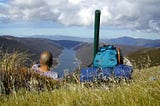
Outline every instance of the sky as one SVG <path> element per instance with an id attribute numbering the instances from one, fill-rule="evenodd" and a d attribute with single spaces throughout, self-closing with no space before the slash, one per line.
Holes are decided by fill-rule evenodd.
<path id="1" fill-rule="evenodd" d="M 160 13 L 159 9 L 160 5 L 160 0 L 0 0 L 0 35 L 9 35 L 27 37 L 25 36 L 40 35 L 62 35 L 80 37 L 92 38 L 93 36 L 94 13 L 96 9 L 101 10 L 101 17 L 100 38 L 115 38 L 125 36 L 137 38 L 156 39 L 160 39 Z"/>

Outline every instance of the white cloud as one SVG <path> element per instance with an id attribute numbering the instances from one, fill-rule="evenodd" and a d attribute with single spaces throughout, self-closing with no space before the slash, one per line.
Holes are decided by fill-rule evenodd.
<path id="1" fill-rule="evenodd" d="M 69 3 L 74 4 L 78 4 L 83 1 L 81 0 L 67 0 L 69 1 Z"/>
<path id="2" fill-rule="evenodd" d="M 4 3 L 0 3 L 0 19 L 1 21 L 12 20 L 16 21 L 17 20 L 48 20 L 55 21 L 61 23 L 65 25 L 74 25 L 87 26 L 92 24 L 94 19 L 94 13 L 95 9 L 100 9 L 101 11 L 101 23 L 104 25 L 125 28 L 135 29 L 139 31 L 153 31 L 159 33 L 160 33 L 160 13 L 159 9 L 160 5 L 160 0 L 12 0 L 6 4 Z"/>

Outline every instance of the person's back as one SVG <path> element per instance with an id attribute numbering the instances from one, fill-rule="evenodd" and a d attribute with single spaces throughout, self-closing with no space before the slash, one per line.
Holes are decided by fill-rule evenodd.
<path id="1" fill-rule="evenodd" d="M 37 73 L 51 78 L 56 79 L 58 78 L 58 74 L 55 72 L 51 70 L 51 67 L 53 63 L 53 57 L 51 53 L 52 52 L 46 51 L 44 52 L 42 52 L 40 58 L 39 63 L 34 65 L 33 65 L 31 69 L 32 69 Z"/>

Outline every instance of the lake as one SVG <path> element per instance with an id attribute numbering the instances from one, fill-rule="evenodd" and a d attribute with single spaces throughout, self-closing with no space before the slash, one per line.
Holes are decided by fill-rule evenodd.
<path id="1" fill-rule="evenodd" d="M 76 57 L 76 51 L 75 51 L 72 49 L 65 48 L 60 56 L 59 60 L 59 64 L 57 68 L 53 70 L 56 72 L 57 72 L 60 78 L 64 76 L 64 70 L 66 74 L 68 74 L 72 73 L 75 69 L 79 67 L 80 63 L 80 62 Z"/>

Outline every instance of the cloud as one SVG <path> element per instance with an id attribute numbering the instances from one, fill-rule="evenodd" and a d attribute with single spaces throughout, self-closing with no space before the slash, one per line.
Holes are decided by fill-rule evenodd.
<path id="1" fill-rule="evenodd" d="M 69 25 L 86 26 L 92 25 L 94 18 L 94 12 L 97 8 L 101 10 L 101 24 L 105 26 L 108 26 L 122 28 L 128 28 L 133 29 L 139 31 L 155 32 L 160 33 L 160 13 L 159 9 L 160 5 L 160 0 L 12 0 L 5 3 L 0 3 L 0 20 L 3 22 L 21 20 L 46 20 L 53 21 L 66 25 L 71 26 Z"/>

